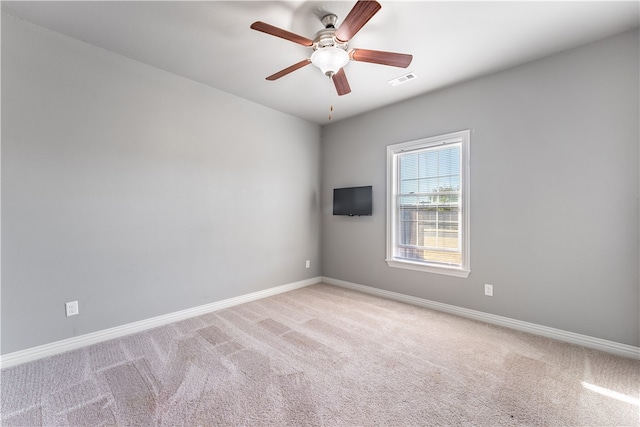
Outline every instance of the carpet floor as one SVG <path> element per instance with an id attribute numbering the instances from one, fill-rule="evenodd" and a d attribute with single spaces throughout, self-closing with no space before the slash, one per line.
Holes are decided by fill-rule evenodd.
<path id="1" fill-rule="evenodd" d="M 590 349 L 328 285 L 318 284 L 6 369 L 0 372 L 2 426 L 201 426 L 228 425 L 429 426 L 640 426 L 640 362 Z"/>

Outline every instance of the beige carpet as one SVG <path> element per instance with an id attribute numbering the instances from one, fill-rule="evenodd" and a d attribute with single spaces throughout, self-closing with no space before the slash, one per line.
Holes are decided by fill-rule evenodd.
<path id="1" fill-rule="evenodd" d="M 4 370 L 1 374 L 2 425 L 98 426 L 115 425 L 201 426 L 224 425 L 320 425 L 525 426 L 639 426 L 640 362 L 327 285 L 316 285 Z"/>

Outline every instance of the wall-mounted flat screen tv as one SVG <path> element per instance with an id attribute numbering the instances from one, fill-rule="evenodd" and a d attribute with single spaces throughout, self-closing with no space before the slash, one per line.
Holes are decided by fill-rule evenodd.
<path id="1" fill-rule="evenodd" d="M 372 215 L 372 186 L 363 186 L 359 187 L 335 188 L 333 196 L 333 215 L 362 216 L 368 216 Z"/>

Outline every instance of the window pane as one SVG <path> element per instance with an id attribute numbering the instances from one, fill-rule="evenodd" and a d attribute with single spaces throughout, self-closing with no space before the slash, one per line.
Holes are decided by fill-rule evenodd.
<path id="1" fill-rule="evenodd" d="M 439 180 L 436 176 L 435 178 L 429 178 L 421 179 L 420 182 L 420 188 L 419 188 L 421 193 L 428 193 L 435 192 L 438 190 Z"/>
<path id="2" fill-rule="evenodd" d="M 400 231 L 399 240 L 401 245 L 407 245 L 416 246 L 418 242 L 417 243 L 416 221 L 401 221 L 400 226 L 401 227 Z"/>
<path id="3" fill-rule="evenodd" d="M 418 219 L 424 221 L 435 221 L 436 219 L 437 212 L 437 208 L 435 207 L 422 207 L 418 212 Z"/>
<path id="4" fill-rule="evenodd" d="M 418 159 L 417 154 L 404 154 L 400 159 L 400 180 L 413 179 L 418 178 Z"/>
<path id="5" fill-rule="evenodd" d="M 398 206 L 402 209 L 412 209 L 416 210 L 418 205 L 418 196 L 410 195 L 404 195 L 399 197 L 399 199 Z"/>
<path id="6" fill-rule="evenodd" d="M 409 180 L 409 179 L 405 180 L 400 181 L 400 193 L 403 194 L 410 194 L 419 192 L 419 181 L 414 179 Z"/>
<path id="7" fill-rule="evenodd" d="M 438 194 L 431 196 L 432 203 L 442 207 L 454 207 L 458 206 L 458 194 L 452 194 L 448 193 L 446 194 Z"/>
<path id="8" fill-rule="evenodd" d="M 459 248 L 458 235 L 457 231 L 449 231 L 440 229 L 438 232 L 438 242 L 440 248 L 446 248 L 455 249 Z"/>
<path id="9" fill-rule="evenodd" d="M 460 146 L 456 144 L 447 146 L 438 146 L 416 153 L 407 153 L 399 155 L 400 196 L 398 201 L 399 217 L 399 233 L 397 255 L 404 258 L 457 264 L 461 262 L 459 224 L 460 158 Z M 416 194 L 411 196 L 406 194 Z"/>
<path id="10" fill-rule="evenodd" d="M 423 222 L 419 223 L 419 246 L 426 247 L 433 247 L 437 246 L 437 222 L 435 221 L 429 222 Z"/>

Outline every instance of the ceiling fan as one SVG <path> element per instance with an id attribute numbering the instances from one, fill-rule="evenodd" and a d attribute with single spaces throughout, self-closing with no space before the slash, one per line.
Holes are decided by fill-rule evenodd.
<path id="1" fill-rule="evenodd" d="M 348 49 L 348 42 L 382 7 L 377 1 L 359 0 L 347 15 L 343 22 L 336 29 L 337 18 L 336 14 L 327 14 L 321 20 L 325 28 L 317 32 L 313 39 L 304 37 L 260 21 L 254 22 L 249 28 L 285 39 L 313 49 L 311 57 L 303 60 L 265 78 L 271 81 L 276 80 L 311 63 L 320 68 L 323 73 L 332 79 L 339 95 L 349 94 L 351 90 L 343 67 L 351 60 L 405 68 L 412 62 L 412 55 L 408 54 L 362 49 Z"/>

